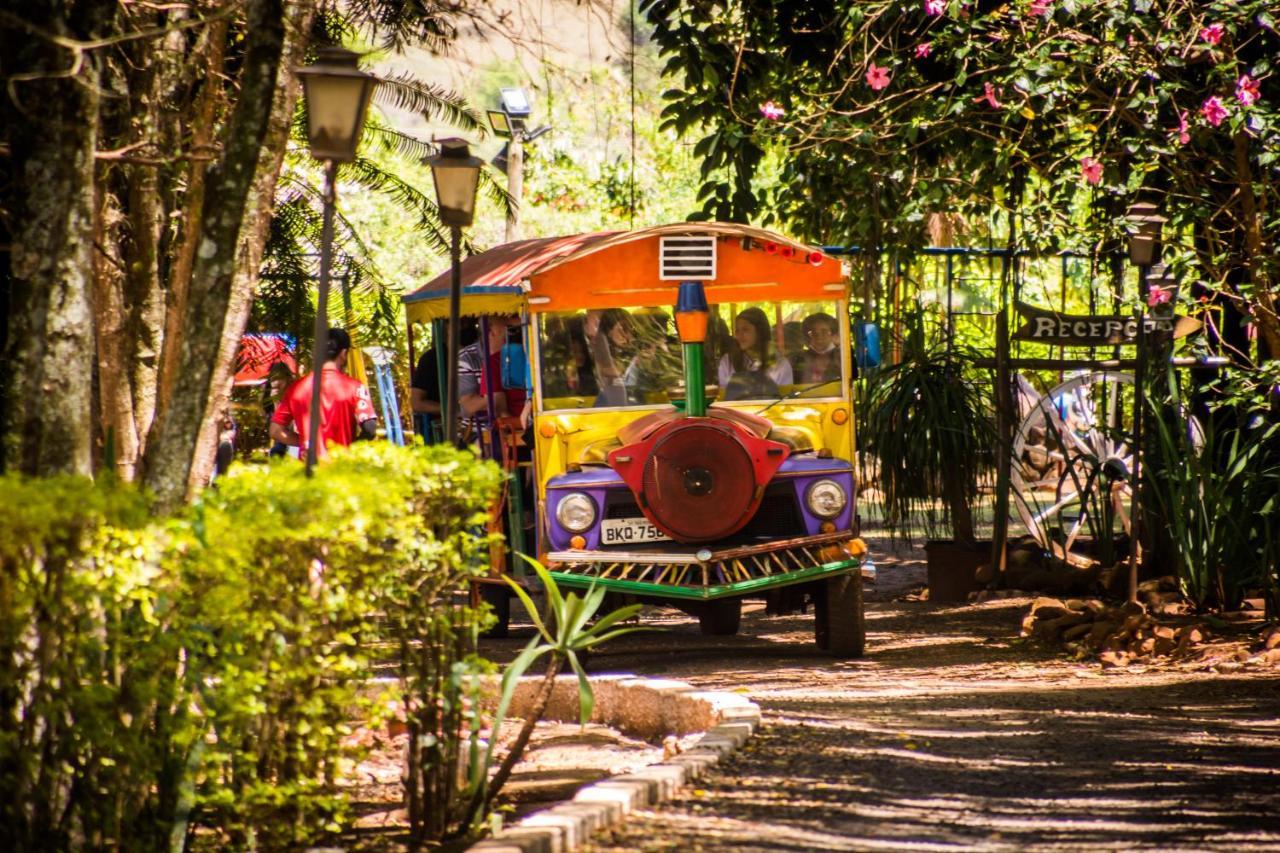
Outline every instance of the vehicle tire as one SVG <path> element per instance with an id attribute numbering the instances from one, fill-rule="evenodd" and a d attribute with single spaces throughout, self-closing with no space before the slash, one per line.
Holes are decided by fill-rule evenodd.
<path id="1" fill-rule="evenodd" d="M 742 599 L 738 598 L 730 598 L 704 602 L 698 609 L 698 616 L 701 633 L 708 636 L 732 636 L 737 634 L 740 626 Z"/>
<path id="2" fill-rule="evenodd" d="M 863 608 L 861 572 L 855 571 L 827 579 L 815 589 L 815 642 L 819 648 L 838 658 L 860 658 L 865 652 L 865 616 Z"/>
<path id="3" fill-rule="evenodd" d="M 491 628 L 481 634 L 482 638 L 493 639 L 500 639 L 507 638 L 509 633 L 510 614 L 512 594 L 503 586 L 485 583 L 479 585 L 481 600 L 489 606 L 497 620 Z"/>

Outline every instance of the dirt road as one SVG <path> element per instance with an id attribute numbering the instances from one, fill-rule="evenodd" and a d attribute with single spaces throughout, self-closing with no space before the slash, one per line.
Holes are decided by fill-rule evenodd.
<path id="1" fill-rule="evenodd" d="M 698 635 L 696 624 L 672 614 L 666 636 L 637 637 L 591 660 L 592 670 L 659 674 L 749 695 L 765 710 L 765 727 L 711 776 L 660 810 L 634 815 L 618 833 L 597 837 L 594 850 L 984 850 L 1280 850 L 1280 679 L 1273 676 L 1156 671 L 1111 671 L 1066 661 L 1018 640 L 1019 619 L 1027 600 L 1004 600 L 962 607 L 891 600 L 922 573 L 908 553 L 902 561 L 880 560 L 882 581 L 868 608 L 868 655 L 859 661 L 833 662 L 811 652 L 811 617 L 769 617 L 757 609 L 746 616 L 742 636 L 711 641 Z"/>

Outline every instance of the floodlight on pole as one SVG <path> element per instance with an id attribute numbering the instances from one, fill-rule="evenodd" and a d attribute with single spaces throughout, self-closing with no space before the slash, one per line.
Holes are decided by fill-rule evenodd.
<path id="1" fill-rule="evenodd" d="M 320 436 L 322 374 L 328 348 L 328 312 L 327 305 L 332 257 L 337 164 L 355 159 L 369 102 L 379 81 L 376 77 L 358 70 L 359 54 L 339 47 L 327 47 L 319 49 L 317 61 L 296 71 L 303 84 L 308 121 L 308 142 L 313 157 L 325 162 L 320 263 L 312 358 L 312 379 L 307 442 L 306 475 L 311 476 L 318 459 Z"/>
<path id="2" fill-rule="evenodd" d="M 508 118 L 513 120 L 512 125 L 518 128 L 522 128 L 525 120 L 531 113 L 530 99 L 524 89 L 519 87 L 509 87 L 500 89 L 500 102 L 501 108 Z"/>
<path id="3" fill-rule="evenodd" d="M 513 129 L 506 113 L 501 110 L 487 110 L 488 121 L 492 130 L 497 136 L 508 137 L 512 135 Z"/>

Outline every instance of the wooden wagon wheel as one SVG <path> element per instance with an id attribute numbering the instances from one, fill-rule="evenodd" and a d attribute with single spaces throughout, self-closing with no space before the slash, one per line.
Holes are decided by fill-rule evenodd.
<path id="1" fill-rule="evenodd" d="M 1025 527 L 1047 551 L 1074 565 L 1087 566 L 1097 561 L 1109 564 L 1121 555 L 1119 549 L 1130 530 L 1134 381 L 1132 375 L 1110 371 L 1093 371 L 1070 378 L 1039 399 L 1022 420 L 1015 435 L 1011 463 L 1011 488 L 1015 507 Z"/>

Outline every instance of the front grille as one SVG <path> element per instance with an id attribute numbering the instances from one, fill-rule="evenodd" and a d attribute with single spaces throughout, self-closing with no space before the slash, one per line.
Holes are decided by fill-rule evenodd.
<path id="1" fill-rule="evenodd" d="M 630 491 L 626 490 L 613 490 L 606 493 L 604 513 L 603 518 L 610 519 L 641 518 L 643 514 Z"/>
<path id="2" fill-rule="evenodd" d="M 767 486 L 761 503 L 755 514 L 742 530 L 722 540 L 702 544 L 713 549 L 748 544 L 757 544 L 763 540 L 801 536 L 806 534 L 805 523 L 797 498 L 794 484 L 790 481 L 778 481 Z M 632 493 L 627 490 L 610 490 L 606 495 L 602 518 L 608 519 L 641 518 L 643 514 Z M 601 550 L 637 550 L 635 545 L 601 545 Z M 662 543 L 643 546 L 649 548 L 660 548 Z"/>
<path id="3" fill-rule="evenodd" d="M 786 538 L 803 535 L 805 531 L 804 522 L 796 496 L 796 491 L 793 482 L 785 481 L 772 483 L 767 486 L 760 506 L 750 522 L 737 534 L 735 538 Z"/>

